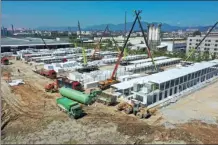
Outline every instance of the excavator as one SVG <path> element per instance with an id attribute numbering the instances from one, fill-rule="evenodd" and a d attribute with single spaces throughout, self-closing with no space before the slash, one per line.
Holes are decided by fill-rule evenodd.
<path id="1" fill-rule="evenodd" d="M 190 52 L 185 60 L 182 64 L 182 66 L 185 66 L 186 65 L 188 60 L 196 51 L 201 44 L 212 31 L 216 26 L 218 23 L 218 22 L 216 22 L 207 33 L 203 38 L 198 44 L 197 46 L 196 44 L 196 47 L 190 51 Z"/>
<path id="2" fill-rule="evenodd" d="M 108 88 L 112 85 L 120 82 L 117 80 L 115 75 L 118 69 L 119 64 L 120 65 L 122 57 L 128 41 L 135 25 L 136 21 L 138 20 L 139 25 L 141 29 L 144 39 L 145 43 L 147 47 L 148 56 L 152 59 L 152 62 L 154 66 L 155 71 L 158 71 L 155 63 L 151 54 L 149 46 L 145 36 L 143 28 L 141 22 L 139 18 L 139 14 L 143 11 L 135 11 L 136 16 L 130 31 L 125 42 L 120 54 L 118 58 L 114 69 L 112 74 L 111 78 L 108 79 L 104 81 L 100 81 L 98 84 L 99 88 L 103 90 L 107 89 Z"/>
<path id="3" fill-rule="evenodd" d="M 131 114 L 132 113 L 140 119 L 145 118 L 147 119 L 148 118 L 152 115 L 156 113 L 155 112 L 158 110 L 156 108 L 152 108 L 148 109 L 145 105 L 141 104 L 139 101 L 135 100 L 135 101 L 130 102 L 132 103 L 123 102 L 119 104 L 118 103 L 117 110 L 119 111 L 123 111 L 127 114 Z"/>

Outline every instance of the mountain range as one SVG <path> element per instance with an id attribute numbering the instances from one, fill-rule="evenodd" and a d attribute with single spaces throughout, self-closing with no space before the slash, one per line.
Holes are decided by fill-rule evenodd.
<path id="1" fill-rule="evenodd" d="M 95 31 L 104 30 L 107 25 L 109 25 L 109 29 L 112 31 L 124 31 L 125 24 L 123 23 L 119 24 L 106 24 L 94 25 L 83 28 L 80 29 L 83 31 L 91 31 L 89 30 Z M 174 26 L 164 23 L 162 23 L 161 30 L 165 32 L 169 32 L 174 31 L 181 30 L 185 31 L 187 29 L 197 29 L 201 31 L 206 31 L 212 26 L 202 26 L 188 27 Z M 78 27 L 76 26 L 70 27 L 72 26 L 55 27 L 45 26 L 41 26 L 35 29 L 37 30 L 41 30 L 58 31 L 77 31 L 78 29 Z M 127 30 L 130 30 L 132 25 L 132 22 L 127 22 L 126 27 Z M 143 27 L 144 25 L 144 30 L 147 30 L 147 22 L 142 22 Z M 136 31 L 140 31 L 139 26 L 137 22 L 134 30 Z M 159 24 L 158 22 L 154 22 L 156 23 L 152 23 L 155 25 Z"/>

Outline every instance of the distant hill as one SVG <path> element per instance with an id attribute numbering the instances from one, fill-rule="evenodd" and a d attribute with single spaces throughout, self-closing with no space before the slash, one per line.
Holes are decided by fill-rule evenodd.
<path id="1" fill-rule="evenodd" d="M 210 26 L 205 26 L 187 27 L 174 26 L 164 23 L 162 23 L 162 31 L 168 32 L 180 30 L 193 29 L 199 29 L 201 31 L 207 31 Z M 72 32 L 73 31 L 77 31 L 78 30 L 77 26 L 75 26 L 71 27 L 70 26 L 57 27 L 42 26 L 35 29 L 39 30 L 62 31 L 68 31 L 70 27 L 70 28 Z M 101 24 L 99 25 L 95 25 L 86 27 L 81 29 L 86 31 L 93 30 L 104 30 L 107 24 Z M 110 30 L 115 31 L 123 31 L 124 29 L 125 24 L 123 23 L 121 24 L 108 24 L 110 29 Z M 128 22 L 126 26 L 127 30 L 130 30 L 132 25 L 132 22 Z M 137 22 L 134 30 L 137 31 L 139 31 L 140 30 Z M 147 22 L 142 22 L 143 25 L 145 30 L 147 30 L 146 23 Z M 159 24 L 158 22 L 154 22 L 155 25 Z"/>

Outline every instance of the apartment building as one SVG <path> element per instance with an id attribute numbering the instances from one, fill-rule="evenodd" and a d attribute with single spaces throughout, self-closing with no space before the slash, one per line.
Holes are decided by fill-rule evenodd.
<path id="1" fill-rule="evenodd" d="M 198 49 L 201 52 L 209 51 L 209 53 L 216 53 L 218 56 L 218 36 L 210 36 L 206 38 L 201 44 Z M 193 37 L 189 37 L 187 38 L 187 42 L 186 53 L 188 53 L 190 49 L 195 48 L 203 38 L 203 36 L 197 36 Z"/>

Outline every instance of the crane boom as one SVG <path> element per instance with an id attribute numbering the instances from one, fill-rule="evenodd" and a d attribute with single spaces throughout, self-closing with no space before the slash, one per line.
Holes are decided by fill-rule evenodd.
<path id="1" fill-rule="evenodd" d="M 40 35 L 40 36 L 43 42 L 47 49 L 49 49 L 49 48 L 43 38 L 41 34 Z"/>
<path id="2" fill-rule="evenodd" d="M 154 66 L 155 70 L 157 70 L 157 69 L 156 65 L 154 61 L 151 53 L 150 50 L 147 39 L 146 39 L 142 25 L 140 20 L 138 17 L 138 22 L 141 30 L 142 32 L 143 37 L 147 48 L 147 52 L 150 59 L 151 57 L 152 61 L 152 62 Z M 136 14 L 137 14 L 136 10 L 135 13 Z"/>
<path id="3" fill-rule="evenodd" d="M 112 74 L 111 79 L 114 79 L 116 73 L 121 60 L 123 53 L 129 39 L 134 27 L 139 15 L 141 12 L 142 11 L 138 11 L 137 13 L 136 11 L 136 17 L 134 21 L 130 31 L 124 44 L 120 54 L 118 58 L 114 69 Z"/>
<path id="4" fill-rule="evenodd" d="M 218 23 L 217 21 L 213 26 L 207 33 L 199 43 L 193 50 L 192 52 L 191 50 L 191 52 L 185 60 L 186 61 L 193 55 L 196 50 L 201 44 L 205 39 L 211 32 L 216 26 Z"/>
<path id="5" fill-rule="evenodd" d="M 101 36 L 99 41 L 95 49 L 94 50 L 94 54 L 93 52 L 92 57 L 95 57 L 95 55 L 97 47 L 101 48 L 100 47 L 100 46 L 103 36 L 107 30 L 108 29 L 108 25 L 107 25 L 104 31 L 102 36 Z"/>
<path id="6" fill-rule="evenodd" d="M 87 57 L 85 48 L 83 47 L 83 43 L 81 31 L 80 23 L 78 20 L 78 24 L 79 36 L 79 40 L 81 41 L 82 45 L 82 49 L 83 61 L 84 65 L 87 65 Z"/>
<path id="7" fill-rule="evenodd" d="M 79 38 L 81 38 L 81 33 L 80 22 L 78 20 L 78 26 L 79 34 Z"/>

